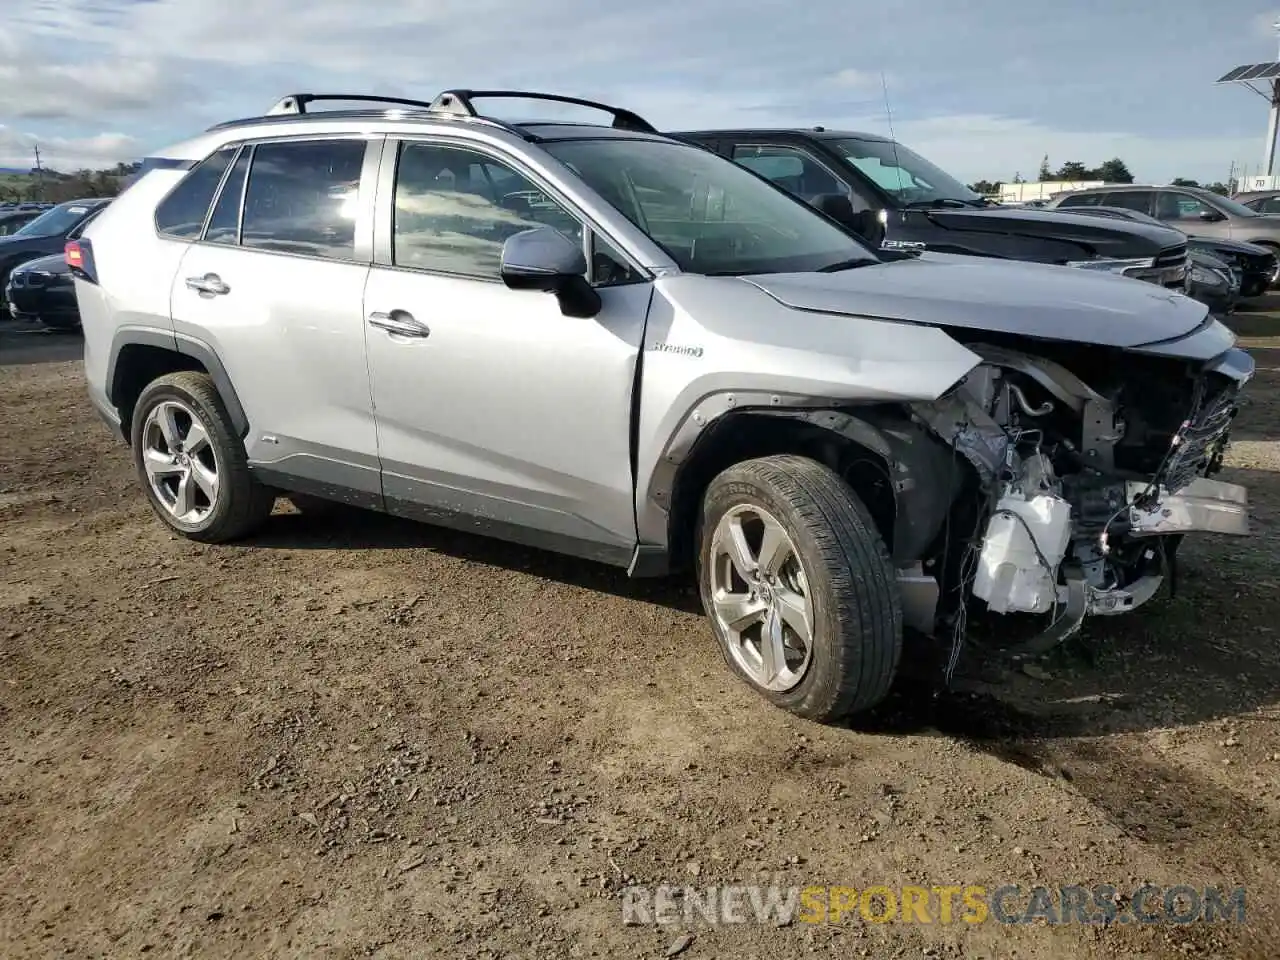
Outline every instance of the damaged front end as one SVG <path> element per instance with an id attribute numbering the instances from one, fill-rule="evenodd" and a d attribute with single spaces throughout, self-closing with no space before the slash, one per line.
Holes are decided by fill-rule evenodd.
<path id="1" fill-rule="evenodd" d="M 1247 494 L 1243 487 L 1211 479 L 1221 468 L 1241 389 L 1254 368 L 1244 351 L 1232 350 L 1208 364 L 1111 348 L 1040 342 L 1033 355 L 1017 343 L 966 343 L 984 362 L 938 401 L 912 406 L 913 417 L 963 459 L 969 482 L 959 485 L 941 542 L 924 563 L 899 572 L 908 622 L 924 632 L 962 634 L 968 609 L 976 599 L 991 613 L 1041 615 L 1048 626 L 1012 651 L 1023 656 L 1041 653 L 1076 632 L 1086 616 L 1120 614 L 1140 607 L 1176 574 L 1175 554 L 1182 537 L 1189 533 L 1248 534 Z"/>

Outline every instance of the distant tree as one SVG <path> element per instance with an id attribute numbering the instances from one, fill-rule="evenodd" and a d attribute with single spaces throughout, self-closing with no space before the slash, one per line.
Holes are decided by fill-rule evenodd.
<path id="1" fill-rule="evenodd" d="M 1022 176 L 1020 172 L 1016 172 L 1011 182 L 1017 184 L 1021 184 L 1026 182 Z"/>
<path id="2" fill-rule="evenodd" d="M 1192 187 L 1200 187 L 1200 183 L 1196 180 L 1178 177 L 1170 181 L 1171 186 Z"/>
<path id="3" fill-rule="evenodd" d="M 1220 195 L 1229 196 L 1234 192 L 1231 185 L 1221 182 L 1214 182 L 1205 185 L 1205 189 Z"/>
<path id="4" fill-rule="evenodd" d="M 1039 169 L 1038 176 L 1039 181 L 1043 182 L 1052 180 L 1054 178 L 1049 165 L 1049 158 L 1047 154 L 1043 158 Z"/>
<path id="5" fill-rule="evenodd" d="M 994 182 L 983 179 L 968 185 L 970 190 L 982 195 L 986 195 L 996 193 L 1000 190 L 1001 182 Z"/>
<path id="6" fill-rule="evenodd" d="M 1109 183 L 1121 183 L 1128 184 L 1134 182 L 1134 177 L 1123 160 L 1117 157 L 1106 161 L 1099 166 L 1095 172 L 1096 176 L 1089 179 L 1099 179 Z"/>
<path id="7" fill-rule="evenodd" d="M 119 193 L 124 181 L 140 169 L 140 163 L 130 163 L 99 170 L 81 169 L 70 175 L 48 168 L 23 175 L 12 175 L 0 182 L 0 200 L 27 201 L 40 200 L 58 203 L 83 198 L 114 196 Z"/>
<path id="8" fill-rule="evenodd" d="M 1082 162 L 1070 161 L 1065 163 L 1053 174 L 1043 179 L 1072 182 L 1088 180 L 1094 172 L 1087 168 Z"/>

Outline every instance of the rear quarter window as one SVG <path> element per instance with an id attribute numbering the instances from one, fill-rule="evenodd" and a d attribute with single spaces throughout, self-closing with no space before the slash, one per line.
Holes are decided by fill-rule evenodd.
<path id="1" fill-rule="evenodd" d="M 156 229 L 162 234 L 179 239 L 193 240 L 199 237 L 214 196 L 226 170 L 236 152 L 235 146 L 221 149 L 196 166 L 166 197 L 157 207 L 155 218 Z"/>

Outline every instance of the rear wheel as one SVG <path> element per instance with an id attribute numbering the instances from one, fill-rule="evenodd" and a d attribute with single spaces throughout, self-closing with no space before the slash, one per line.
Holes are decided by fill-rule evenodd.
<path id="1" fill-rule="evenodd" d="M 135 466 L 155 512 L 170 528 L 193 540 L 216 543 L 243 538 L 260 525 L 271 512 L 276 494 L 251 476 L 243 444 L 230 426 L 230 419 L 209 375 L 198 372 L 179 372 L 160 377 L 145 388 L 134 409 L 131 438 Z"/>
<path id="2" fill-rule="evenodd" d="M 902 608 L 888 552 L 866 508 L 851 489 L 832 470 L 808 458 L 786 455 L 741 462 L 720 474 L 706 491 L 700 520 L 698 576 L 702 601 L 729 667 L 769 701 L 807 719 L 826 722 L 873 707 L 888 693 L 896 672 L 902 645 Z"/>

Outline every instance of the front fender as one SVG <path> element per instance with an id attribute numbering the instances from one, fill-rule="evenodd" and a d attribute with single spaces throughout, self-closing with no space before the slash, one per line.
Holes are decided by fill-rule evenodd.
<path id="1" fill-rule="evenodd" d="M 844 404 L 934 401 L 982 361 L 980 357 L 936 327 L 796 310 L 785 307 L 750 283 L 734 278 L 675 276 L 657 280 L 644 346 L 636 450 L 638 540 L 643 544 L 666 546 L 668 515 L 676 472 L 702 432 L 727 413 L 748 409 L 821 408 Z"/>

